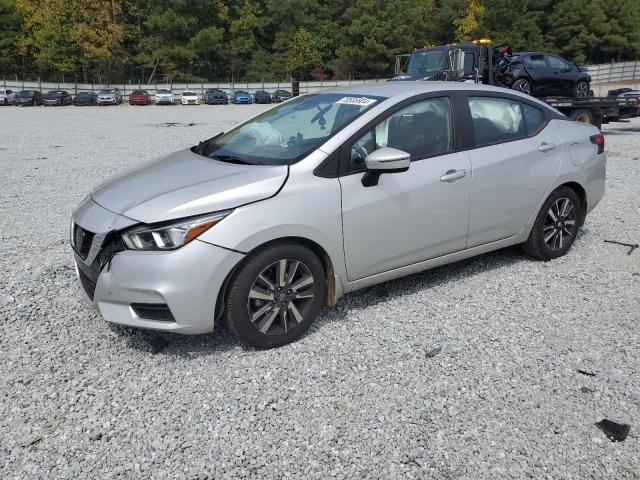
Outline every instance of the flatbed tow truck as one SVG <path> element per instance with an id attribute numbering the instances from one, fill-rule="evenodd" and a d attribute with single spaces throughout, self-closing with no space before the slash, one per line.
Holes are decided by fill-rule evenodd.
<path id="1" fill-rule="evenodd" d="M 509 88 L 499 80 L 499 72 L 502 66 L 510 61 L 512 53 L 509 45 L 492 46 L 489 39 L 481 39 L 470 43 L 430 46 L 414 50 L 413 53 L 396 55 L 395 76 L 391 81 L 404 81 L 427 80 L 473 82 L 499 86 Z M 623 122 L 630 118 L 640 116 L 640 101 L 636 99 L 625 99 L 613 97 L 595 97 L 591 91 L 589 96 L 581 98 L 573 97 L 536 97 L 563 113 L 573 120 L 589 123 L 601 128 L 601 125 L 613 122 Z M 415 64 L 420 64 L 420 69 L 413 68 Z"/>

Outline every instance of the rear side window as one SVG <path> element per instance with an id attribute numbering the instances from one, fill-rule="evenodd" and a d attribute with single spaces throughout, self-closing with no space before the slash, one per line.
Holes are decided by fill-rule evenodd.
<path id="1" fill-rule="evenodd" d="M 526 130 L 527 136 L 531 136 L 536 134 L 541 129 L 545 122 L 545 118 L 543 112 L 537 108 L 525 104 L 523 107 Z"/>
<path id="2" fill-rule="evenodd" d="M 481 97 L 470 97 L 468 98 L 474 132 L 476 145 L 482 146 L 516 140 L 525 137 L 525 126 L 521 107 L 519 102 L 509 100 L 501 98 Z"/>
<path id="3" fill-rule="evenodd" d="M 533 55 L 526 57 L 524 61 L 526 65 L 533 66 L 546 67 L 546 64 L 543 55 Z"/>

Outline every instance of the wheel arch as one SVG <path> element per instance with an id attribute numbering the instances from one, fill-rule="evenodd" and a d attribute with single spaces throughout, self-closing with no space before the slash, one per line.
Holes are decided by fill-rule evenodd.
<path id="1" fill-rule="evenodd" d="M 579 223 L 581 227 L 584 223 L 586 218 L 587 204 L 587 196 L 586 191 L 582 185 L 577 182 L 573 181 L 569 181 L 562 184 L 557 187 L 554 191 L 562 187 L 567 187 L 572 189 L 577 195 L 581 203 L 582 208 L 580 221 Z"/>
<path id="2" fill-rule="evenodd" d="M 220 319 L 224 311 L 228 286 L 230 280 L 238 268 L 257 251 L 282 243 L 296 243 L 304 246 L 308 248 L 319 258 L 323 265 L 325 272 L 326 294 L 325 305 L 332 306 L 336 304 L 338 296 L 337 291 L 336 278 L 334 266 L 330 256 L 325 249 L 318 243 L 308 238 L 296 236 L 288 236 L 267 241 L 251 249 L 246 255 L 227 275 L 217 295 L 215 310 L 215 321 Z"/>

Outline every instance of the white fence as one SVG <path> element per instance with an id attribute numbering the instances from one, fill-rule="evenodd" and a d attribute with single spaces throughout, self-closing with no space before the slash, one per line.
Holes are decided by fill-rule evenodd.
<path id="1" fill-rule="evenodd" d="M 32 89 L 44 92 L 56 89 L 66 90 L 75 95 L 81 92 L 96 91 L 108 87 L 118 87 L 126 101 L 133 90 L 142 89 L 152 94 L 159 89 L 171 88 L 177 95 L 186 90 L 199 92 L 201 95 L 207 88 L 217 88 L 229 93 L 235 90 L 243 90 L 253 93 L 258 90 L 266 90 L 271 92 L 280 89 L 291 90 L 291 81 L 278 82 L 228 83 L 211 82 L 207 83 L 175 83 L 171 85 L 163 84 L 140 84 L 132 83 L 107 85 L 103 84 L 64 82 L 23 81 L 16 79 L 2 79 L 0 85 L 4 88 L 16 91 L 27 89 Z M 640 81 L 640 61 L 630 61 L 586 66 L 596 90 L 604 90 L 596 86 L 613 82 L 628 81 Z M 300 93 L 307 93 L 345 85 L 358 85 L 387 81 L 387 77 L 379 79 L 353 80 L 336 80 L 299 82 Z"/>
<path id="2" fill-rule="evenodd" d="M 253 93 L 258 90 L 265 90 L 271 92 L 281 89 L 291 91 L 291 82 L 259 82 L 249 83 L 245 82 L 233 83 L 186 83 L 160 84 L 136 84 L 132 83 L 122 84 L 91 84 L 67 82 L 47 82 L 4 79 L 0 81 L 0 87 L 16 91 L 23 90 L 37 90 L 44 92 L 51 90 L 65 90 L 74 95 L 81 92 L 97 91 L 103 88 L 117 87 L 126 101 L 131 92 L 139 89 L 146 90 L 153 95 L 157 90 L 170 88 L 175 94 L 179 94 L 183 91 L 195 91 L 202 94 L 208 89 L 215 88 L 230 93 L 237 90 L 247 91 Z M 340 81 L 336 80 L 299 82 L 300 94 L 318 91 L 339 86 L 368 84 L 388 80 L 384 79 L 350 80 Z"/>
<path id="3" fill-rule="evenodd" d="M 611 82 L 640 80 L 640 61 L 636 60 L 637 61 L 619 62 L 614 62 L 606 64 L 592 65 L 587 65 L 588 72 L 592 79 L 593 84 L 611 83 Z"/>

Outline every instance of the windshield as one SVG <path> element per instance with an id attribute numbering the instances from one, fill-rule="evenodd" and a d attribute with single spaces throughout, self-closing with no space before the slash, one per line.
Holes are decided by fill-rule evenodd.
<path id="1" fill-rule="evenodd" d="M 62 96 L 62 95 L 67 92 L 59 91 L 51 91 L 46 94 L 47 97 L 51 97 Z"/>
<path id="2" fill-rule="evenodd" d="M 132 95 L 145 95 L 148 93 L 144 90 L 136 90 L 132 92 Z"/>
<path id="3" fill-rule="evenodd" d="M 384 99 L 383 97 L 360 96 L 337 93 L 323 93 L 301 96 L 263 113 L 248 122 L 216 138 L 196 152 L 209 157 L 234 163 L 242 163 L 262 165 L 284 165 L 293 163 L 308 154 L 358 116 Z"/>
<path id="4" fill-rule="evenodd" d="M 103 94 L 111 94 L 115 93 L 115 91 L 110 89 L 103 89 L 98 93 Z"/>
<path id="5" fill-rule="evenodd" d="M 160 94 L 169 94 L 173 93 L 169 90 L 163 89 L 157 90 L 157 93 Z"/>
<path id="6" fill-rule="evenodd" d="M 441 50 L 429 50 L 427 51 L 418 51 L 411 54 L 408 70 L 408 74 L 417 73 L 424 73 L 434 71 L 439 71 L 444 69 L 445 57 L 445 51 Z"/>
<path id="7" fill-rule="evenodd" d="M 30 97 L 34 96 L 35 92 L 36 91 L 21 91 L 15 96 L 20 97 L 24 97 L 22 98 Z"/>
<path id="8" fill-rule="evenodd" d="M 248 93 L 244 91 L 236 91 L 235 94 L 238 95 L 248 95 Z"/>
<path id="9" fill-rule="evenodd" d="M 196 93 L 194 92 L 186 91 L 181 95 L 186 96 L 196 96 Z"/>

